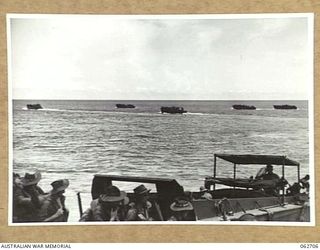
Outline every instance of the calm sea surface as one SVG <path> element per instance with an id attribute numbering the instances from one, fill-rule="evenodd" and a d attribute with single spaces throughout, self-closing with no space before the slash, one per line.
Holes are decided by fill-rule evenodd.
<path id="1" fill-rule="evenodd" d="M 212 174 L 214 153 L 255 154 L 273 154 L 284 155 L 301 163 L 301 176 L 309 172 L 308 101 L 111 101 L 90 101 L 14 100 L 13 105 L 13 171 L 22 175 L 39 169 L 42 173 L 42 179 L 39 184 L 45 191 L 49 191 L 51 182 L 60 178 L 68 178 L 71 183 L 66 193 L 70 216 L 69 221 L 76 222 L 79 218 L 76 193 L 81 191 L 84 210 L 89 206 L 92 176 L 97 173 L 157 177 L 167 177 L 174 178 L 188 190 L 197 191 L 202 184 L 204 177 Z M 181 115 L 160 114 L 160 106 L 183 106 L 189 113 Z M 248 177 L 255 174 L 259 168 L 255 166 L 239 167 L 238 177 Z M 233 165 L 218 160 L 218 166 L 222 166 L 218 171 L 219 176 L 227 176 L 233 171 Z M 299 110 L 273 110 L 273 104 L 292 104 L 298 106 Z M 244 104 L 257 106 L 257 110 L 231 110 L 232 104 Z M 115 109 L 115 103 L 128 103 L 136 105 L 136 109 Z M 289 168 L 285 176 L 291 182 L 296 180 L 296 168 Z M 26 103 L 40 103 L 44 110 L 26 110 Z M 129 184 L 120 187 L 128 192 L 136 186 Z M 275 168 L 276 172 L 281 175 L 280 168 Z"/>

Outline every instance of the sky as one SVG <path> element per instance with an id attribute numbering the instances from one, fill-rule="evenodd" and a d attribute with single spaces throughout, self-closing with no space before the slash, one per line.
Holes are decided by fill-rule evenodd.
<path id="1" fill-rule="evenodd" d="M 307 100 L 312 90 L 312 69 L 308 17 L 294 17 L 283 16 L 269 17 L 256 15 L 255 18 L 230 18 L 193 16 L 166 16 L 156 17 L 138 16 L 74 15 L 29 16 L 20 15 L 10 18 L 11 47 L 9 54 L 11 61 L 9 70 L 13 99 L 60 99 L 131 100 L 283 100 Z"/>

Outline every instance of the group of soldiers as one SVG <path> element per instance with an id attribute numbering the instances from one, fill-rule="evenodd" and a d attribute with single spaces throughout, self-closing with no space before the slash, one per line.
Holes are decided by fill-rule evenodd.
<path id="1" fill-rule="evenodd" d="M 309 192 L 309 186 L 310 188 L 309 181 L 310 177 L 311 176 L 307 175 L 292 185 L 289 184 L 287 180 L 285 180 L 282 176 L 281 178 L 276 174 L 273 171 L 273 165 L 269 164 L 265 167 L 260 169 L 255 178 L 257 180 L 272 181 L 270 187 L 268 188 L 264 188 L 264 192 L 267 194 L 275 196 L 279 196 L 279 191 L 284 188 L 288 187 L 286 191 L 288 193 L 286 194 L 295 195 L 299 194 L 301 190 L 305 190 L 306 194 L 310 193 Z"/>
<path id="2" fill-rule="evenodd" d="M 134 194 L 133 201 L 130 202 L 129 199 L 124 191 L 120 191 L 118 187 L 111 185 L 107 187 L 103 194 L 102 194 L 91 202 L 90 206 L 83 214 L 80 219 L 80 222 L 89 221 L 147 221 L 164 220 L 161 213 L 159 206 L 156 201 L 151 201 L 149 194 L 151 190 L 146 188 L 142 183 L 134 189 Z M 192 220 L 193 212 L 193 207 L 190 201 L 178 197 L 170 206 L 172 216 L 166 220 L 171 221 Z"/>
<path id="3" fill-rule="evenodd" d="M 135 187 L 131 202 L 124 191 L 120 191 L 118 187 L 111 185 L 107 186 L 103 193 L 96 199 L 92 200 L 89 208 L 81 215 L 80 222 L 91 221 L 152 221 L 156 220 L 183 221 L 193 220 L 194 216 L 193 207 L 190 201 L 186 197 L 178 198 L 170 205 L 171 217 L 167 218 L 163 218 L 159 206 L 156 201 L 150 199 L 150 189 L 147 189 L 143 184 Z M 69 214 L 68 210 L 65 206 L 65 198 L 64 193 L 69 185 L 68 179 L 60 179 L 51 183 L 52 189 L 46 193 L 40 188 L 38 184 L 41 179 L 41 173 L 37 170 L 34 174 L 26 173 L 22 178 L 19 174 L 13 173 L 13 223 L 42 222 L 67 222 Z"/>
<path id="4" fill-rule="evenodd" d="M 52 188 L 50 192 L 46 193 L 37 185 L 41 179 L 41 173 L 37 171 L 33 174 L 26 173 L 22 178 L 19 174 L 13 173 L 13 222 L 23 223 L 24 222 L 66 222 L 68 219 L 69 212 L 65 205 L 65 197 L 63 194 L 69 185 L 69 181 L 66 179 L 60 179 L 51 183 Z"/>

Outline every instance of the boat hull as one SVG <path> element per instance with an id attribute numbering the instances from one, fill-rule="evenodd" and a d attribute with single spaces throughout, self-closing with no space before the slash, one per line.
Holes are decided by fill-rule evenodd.
<path id="1" fill-rule="evenodd" d="M 132 108 L 135 108 L 135 106 L 131 104 L 116 104 L 116 107 L 119 108 L 130 108 L 128 109 Z"/>
<path id="2" fill-rule="evenodd" d="M 238 110 L 256 110 L 256 107 L 255 106 L 241 105 L 233 105 L 233 107 L 232 105 L 233 109 Z"/>
<path id="3" fill-rule="evenodd" d="M 310 222 L 310 209 L 308 203 L 299 204 L 299 202 L 294 202 L 293 197 L 286 197 L 284 203 L 280 202 L 279 198 L 275 197 L 263 197 L 259 198 L 228 199 L 200 200 L 192 201 L 198 221 L 277 221 L 288 222 L 292 221 L 299 222 Z"/>
<path id="4" fill-rule="evenodd" d="M 274 109 L 296 109 L 298 108 L 294 105 L 273 105 Z"/>
<path id="5" fill-rule="evenodd" d="M 309 206 L 305 205 L 298 205 L 288 204 L 281 207 L 276 207 L 272 209 L 271 208 L 266 212 L 260 215 L 257 215 L 256 218 L 257 221 L 274 221 L 293 222 L 309 222 L 310 220 L 310 214 L 309 210 L 310 210 Z"/>
<path id="6" fill-rule="evenodd" d="M 161 107 L 160 112 L 161 110 L 161 113 L 177 114 L 180 114 L 187 113 L 186 109 L 185 111 L 183 107 L 176 107 L 172 106 L 174 107 Z"/>
<path id="7" fill-rule="evenodd" d="M 34 110 L 43 109 L 41 105 L 39 104 L 27 104 L 27 109 L 30 110 Z"/>

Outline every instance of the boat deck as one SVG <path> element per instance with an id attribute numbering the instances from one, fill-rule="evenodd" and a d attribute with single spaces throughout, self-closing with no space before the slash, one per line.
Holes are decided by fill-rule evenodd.
<path id="1" fill-rule="evenodd" d="M 242 211 L 241 212 L 237 212 L 231 215 L 227 215 L 227 220 L 230 221 L 241 221 L 241 217 L 245 215 L 249 215 L 255 218 L 255 220 L 260 221 L 269 221 L 273 220 L 282 221 L 297 221 L 297 217 L 298 219 L 302 214 L 303 216 L 303 210 L 304 206 L 300 205 L 290 204 L 285 204 L 282 206 L 280 205 L 261 208 L 254 209 L 250 210 L 246 210 L 246 212 Z M 221 216 L 214 216 L 216 217 L 207 218 L 200 220 L 203 221 L 224 221 L 223 217 Z"/>

